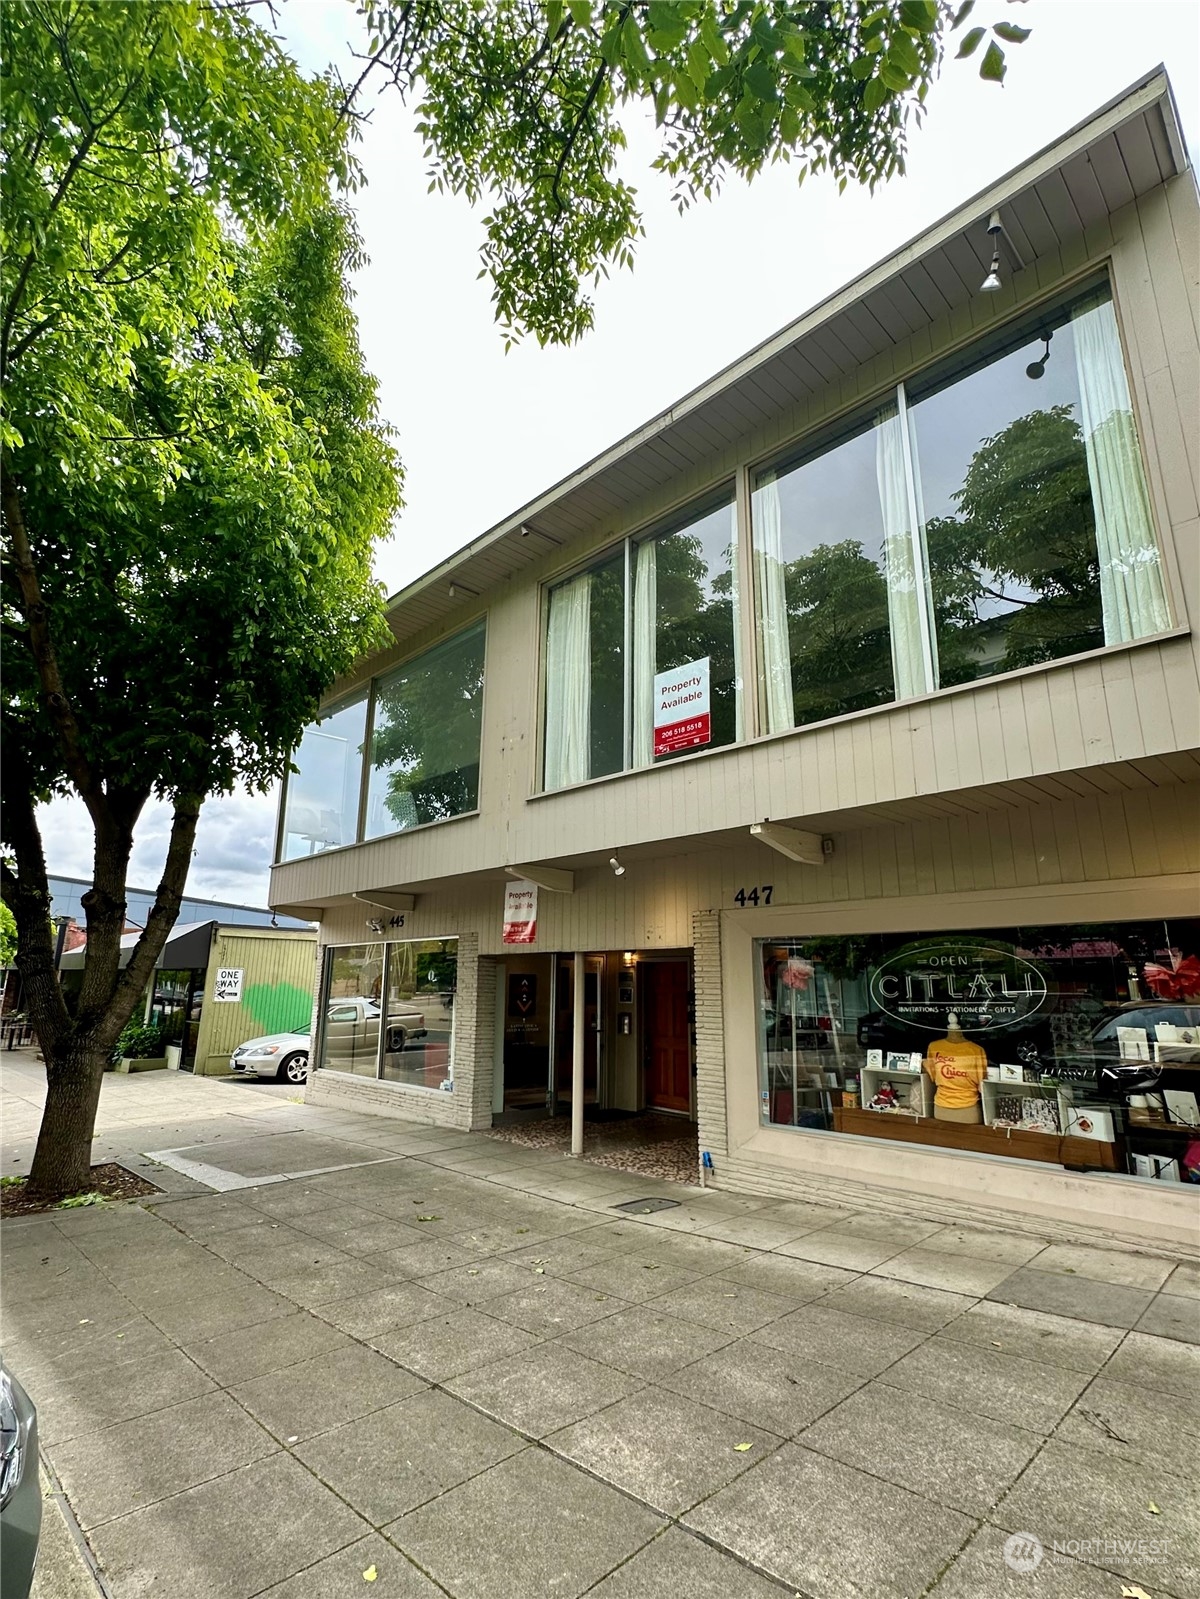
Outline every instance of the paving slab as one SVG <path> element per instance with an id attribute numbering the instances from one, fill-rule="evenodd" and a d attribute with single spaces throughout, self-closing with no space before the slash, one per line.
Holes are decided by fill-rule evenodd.
<path id="1" fill-rule="evenodd" d="M 1159 1464 L 1136 1464 L 1051 1440 L 988 1518 L 1008 1531 L 1032 1532 L 1046 1548 L 1058 1543 L 1071 1557 L 1134 1581 L 1158 1598 L 1163 1592 L 1186 1599 L 1200 1591 L 1200 1490 L 1195 1481 L 1178 1477 Z M 1151 1502 L 1159 1508 L 1158 1516 L 1148 1512 Z"/>
<path id="2" fill-rule="evenodd" d="M 992 1346 L 966 1343 L 939 1334 L 910 1352 L 888 1369 L 887 1383 L 944 1404 L 964 1406 L 981 1416 L 1013 1424 L 1044 1435 L 1051 1433 L 1090 1381 L 1086 1373 L 1007 1354 Z"/>
<path id="3" fill-rule="evenodd" d="M 727 1267 L 718 1275 L 724 1280 L 788 1298 L 798 1304 L 815 1300 L 855 1280 L 856 1272 L 775 1253 L 766 1253 L 739 1264 Z"/>
<path id="4" fill-rule="evenodd" d="M 526 1440 L 447 1393 L 426 1389 L 409 1398 L 324 1433 L 296 1446 L 295 1453 L 314 1473 L 378 1528 L 494 1465 L 527 1446 Z"/>
<path id="5" fill-rule="evenodd" d="M 77 1437 L 54 1446 L 53 1463 L 82 1527 L 88 1529 L 245 1465 L 265 1459 L 277 1448 L 273 1440 L 225 1393 L 216 1392 L 146 1416 Z"/>
<path id="6" fill-rule="evenodd" d="M 1181 1476 L 1200 1477 L 1200 1414 L 1173 1392 L 1160 1392 L 1145 1381 L 1124 1382 L 1111 1379 L 1106 1371 L 1093 1380 L 1062 1421 L 1055 1434 L 1055 1441 L 1093 1449 L 1121 1459 L 1160 1466 Z"/>
<path id="7" fill-rule="evenodd" d="M 244 1286 L 221 1294 L 167 1300 L 147 1308 L 147 1316 L 170 1337 L 201 1342 L 220 1335 L 231 1336 L 272 1318 L 292 1315 L 296 1306 L 285 1296 L 244 1279 Z"/>
<path id="8" fill-rule="evenodd" d="M 1149 1306 L 1153 1295 L 1151 1290 L 1058 1272 L 1041 1271 L 1034 1267 L 1020 1267 L 986 1296 L 990 1299 L 1102 1325 L 1129 1328 L 1137 1324 Z"/>
<path id="9" fill-rule="evenodd" d="M 446 1314 L 450 1307 L 447 1298 L 411 1280 L 386 1285 L 367 1294 L 320 1304 L 317 1313 L 323 1319 L 356 1338 L 369 1339 L 390 1330 Z"/>
<path id="10" fill-rule="evenodd" d="M 400 1329 L 394 1329 L 373 1339 L 373 1346 L 404 1367 L 431 1382 L 441 1382 L 540 1341 L 537 1337 L 511 1324 L 470 1309 L 464 1309 L 444 1317 L 434 1318 Z"/>
<path id="11" fill-rule="evenodd" d="M 446 1385 L 451 1392 L 531 1437 L 541 1438 L 631 1395 L 642 1387 L 641 1379 L 579 1354 L 557 1341 L 547 1342 L 494 1361 L 449 1379 Z"/>
<path id="12" fill-rule="evenodd" d="M 282 1442 L 305 1438 L 401 1400 L 425 1386 L 420 1379 L 374 1351 L 353 1342 L 347 1346 L 233 1386 L 229 1393 Z"/>
<path id="13" fill-rule="evenodd" d="M 906 1599 L 923 1592 L 960 1549 L 975 1525 L 969 1517 L 793 1444 L 787 1444 L 685 1516 L 685 1524 L 801 1593 L 827 1599 Z"/>
<path id="14" fill-rule="evenodd" d="M 258 1599 L 346 1599 L 347 1595 L 369 1594 L 371 1599 L 444 1599 L 444 1591 L 436 1587 L 401 1553 L 381 1535 L 373 1533 L 262 1592 Z M 372 1572 L 371 1587 L 366 1587 L 364 1573 Z"/>
<path id="15" fill-rule="evenodd" d="M 1077 1245 L 1054 1243 L 1045 1248 L 1036 1258 L 1036 1269 L 1084 1277 L 1095 1281 L 1153 1290 L 1163 1287 L 1173 1268 L 1175 1262 L 1124 1250 L 1105 1250 Z"/>
<path id="16" fill-rule="evenodd" d="M 676 1516 L 725 1485 L 779 1445 L 781 1438 L 663 1388 L 650 1387 L 548 1437 L 547 1446 L 666 1515 Z"/>
<path id="17" fill-rule="evenodd" d="M 930 1333 L 941 1329 L 971 1307 L 974 1296 L 871 1275 L 865 1275 L 830 1294 L 822 1303 L 829 1309 L 871 1318 Z"/>
<path id="18" fill-rule="evenodd" d="M 566 1279 L 533 1275 L 519 1290 L 487 1300 L 487 1313 L 531 1333 L 546 1336 L 573 1330 L 605 1318 L 624 1308 L 627 1302 Z"/>
<path id="19" fill-rule="evenodd" d="M 250 1467 L 230 1473 L 100 1527 L 90 1536 L 112 1589 L 119 1595 L 161 1594 L 177 1599 L 248 1599 L 369 1534 L 369 1526 L 294 1459 L 281 1452 Z M 352 1593 L 367 1592 L 360 1575 Z M 269 1506 L 269 1514 L 253 1512 Z"/>
<path id="20" fill-rule="evenodd" d="M 841 1268 L 854 1272 L 864 1272 L 904 1250 L 905 1244 L 902 1239 L 894 1238 L 884 1241 L 867 1237 L 848 1236 L 829 1228 L 804 1235 L 777 1249 L 776 1254 Z"/>
<path id="21" fill-rule="evenodd" d="M 653 1303 L 632 1307 L 562 1337 L 562 1342 L 579 1353 L 648 1380 L 655 1380 L 733 1341 L 733 1335 L 662 1312 Z"/>
<path id="22" fill-rule="evenodd" d="M 1153 1299 L 1136 1324 L 1140 1331 L 1193 1344 L 1200 1344 L 1200 1302 L 1191 1297 L 1160 1292 Z"/>
<path id="23" fill-rule="evenodd" d="M 1013 1266 L 1028 1264 L 1046 1248 L 1046 1240 L 1030 1233 L 952 1226 L 923 1238 L 919 1247 L 926 1251 L 973 1257 L 987 1261 L 1006 1262 Z"/>
<path id="24" fill-rule="evenodd" d="M 1167 1391 L 1186 1399 L 1200 1411 L 1200 1346 L 1147 1334 L 1136 1330 L 1127 1334 L 1104 1368 L 1104 1376 L 1118 1381 L 1143 1384 L 1157 1391 Z"/>
<path id="25" fill-rule="evenodd" d="M 588 1599 L 663 1599 L 664 1594 L 684 1599 L 783 1599 L 784 1594 L 791 1599 L 791 1591 L 782 1589 L 776 1582 L 752 1571 L 731 1556 L 709 1546 L 678 1527 L 670 1527 L 592 1589 Z"/>
<path id="26" fill-rule="evenodd" d="M 226 1387 L 295 1365 L 312 1356 L 331 1352 L 349 1345 L 349 1337 L 327 1322 L 305 1311 L 298 1311 L 260 1324 L 241 1329 L 234 1335 L 224 1335 L 195 1344 L 188 1343 L 183 1346 L 184 1352 L 220 1384 Z"/>
<path id="27" fill-rule="evenodd" d="M 743 1285 L 721 1276 L 708 1276 L 656 1297 L 652 1303 L 652 1308 L 732 1336 L 743 1336 L 792 1311 L 796 1305 L 796 1299 Z"/>
<path id="28" fill-rule="evenodd" d="M 991 1260 L 954 1252 L 942 1252 L 918 1246 L 890 1257 L 872 1269 L 874 1274 L 885 1279 L 893 1279 L 927 1287 L 977 1297 L 996 1287 L 1016 1268 L 1011 1262 Z"/>
<path id="29" fill-rule="evenodd" d="M 1029 1599 L 1032 1593 L 1039 1599 L 1113 1599 L 1120 1592 L 1111 1575 L 1055 1552 L 1052 1547 L 1042 1548 L 1033 1572 L 1011 1565 L 1005 1560 L 1006 1546 L 1011 1559 L 1019 1559 L 1022 1551 L 1008 1544 L 1011 1535 L 999 1528 L 984 1526 L 974 1535 L 928 1594 L 928 1599 Z"/>
<path id="30" fill-rule="evenodd" d="M 660 1385 L 779 1436 L 790 1437 L 849 1396 L 866 1380 L 861 1376 L 805 1356 L 768 1349 L 763 1344 L 747 1339 L 728 1345 L 709 1356 L 659 1379 Z"/>
<path id="31" fill-rule="evenodd" d="M 985 1299 L 946 1325 L 939 1336 L 990 1348 L 1009 1354 L 1094 1375 L 1118 1346 L 1123 1336 L 1122 1330 Z"/>
<path id="32" fill-rule="evenodd" d="M 803 1446 L 921 1493 L 925 1497 L 973 1516 L 982 1516 L 1034 1456 L 1045 1439 L 1033 1432 L 976 1415 L 970 1408 L 958 1408 L 876 1381 L 860 1389 L 805 1430 L 798 1440 Z M 969 1389 L 961 1395 L 962 1404 L 971 1406 Z"/>
<path id="33" fill-rule="evenodd" d="M 30 1383 L 37 1408 L 39 1441 L 43 1445 L 57 1444 L 71 1438 L 154 1412 L 214 1390 L 216 1384 L 200 1367 L 176 1349 L 95 1369 L 74 1363 L 59 1372 L 56 1379 L 43 1375 Z"/>
<path id="34" fill-rule="evenodd" d="M 696 1281 L 697 1273 L 654 1260 L 634 1257 L 605 1256 L 596 1264 L 585 1266 L 568 1274 L 571 1280 L 593 1291 L 616 1297 L 630 1303 L 638 1303 L 654 1298 Z"/>
<path id="35" fill-rule="evenodd" d="M 1182 1296 L 1200 1300 L 1200 1263 L 1184 1262 L 1175 1266 L 1169 1277 L 1163 1285 L 1163 1291 L 1173 1296 Z"/>
<path id="36" fill-rule="evenodd" d="M 830 1308 L 825 1302 L 800 1307 L 790 1314 L 766 1325 L 750 1335 L 752 1341 L 790 1356 L 811 1358 L 860 1377 L 874 1377 L 926 1339 L 929 1334 L 891 1322 L 876 1321 Z"/>
<path id="37" fill-rule="evenodd" d="M 540 1448 L 531 1447 L 389 1526 L 388 1536 L 456 1599 L 532 1599 L 541 1595 L 575 1599 L 646 1544 L 665 1525 L 661 1517 Z"/>

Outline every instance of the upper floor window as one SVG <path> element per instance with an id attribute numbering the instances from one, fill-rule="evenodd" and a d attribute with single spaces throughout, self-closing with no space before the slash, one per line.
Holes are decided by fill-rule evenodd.
<path id="1" fill-rule="evenodd" d="M 281 859 L 290 860 L 475 810 L 478 804 L 484 664 L 485 624 L 481 621 L 435 646 L 328 711 L 303 734 L 284 792 Z"/>
<path id="2" fill-rule="evenodd" d="M 371 838 L 477 809 L 483 692 L 485 627 L 482 622 L 433 648 L 375 683 L 368 785 L 365 836 Z"/>
<path id="3" fill-rule="evenodd" d="M 730 743 L 741 736 L 740 666 L 736 609 L 736 538 L 732 498 L 728 496 L 665 531 L 625 541 L 616 553 L 549 591 L 545 659 L 544 787 L 553 789 L 661 760 L 687 749 Z"/>
<path id="4" fill-rule="evenodd" d="M 354 842 L 357 837 L 363 754 L 367 714 L 367 694 L 365 689 L 328 712 L 305 730 L 286 783 L 281 859 L 290 860 Z"/>
<path id="5" fill-rule="evenodd" d="M 1170 615 L 1111 295 L 1107 284 L 1038 315 L 908 384 L 829 447 L 756 474 L 752 507 L 762 725 L 771 732 L 1166 630 Z"/>

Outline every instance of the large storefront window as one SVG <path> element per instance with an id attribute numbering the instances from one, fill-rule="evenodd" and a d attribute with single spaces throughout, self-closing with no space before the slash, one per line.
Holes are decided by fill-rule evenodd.
<path id="1" fill-rule="evenodd" d="M 484 670 L 484 624 L 480 624 L 438 645 L 375 684 L 365 837 L 372 838 L 477 809 Z"/>
<path id="2" fill-rule="evenodd" d="M 1106 284 L 1041 311 L 906 383 L 841 437 L 759 471 L 754 480 L 752 519 L 763 726 L 769 733 L 1163 631 L 1172 623 L 1111 292 Z"/>
<path id="3" fill-rule="evenodd" d="M 327 950 L 319 1067 L 436 1090 L 452 1090 L 452 1043 L 454 1002 L 457 984 L 457 939 L 450 938 L 334 947 Z"/>
<path id="4" fill-rule="evenodd" d="M 366 733 L 367 697 L 365 691 L 333 709 L 306 730 L 292 762 L 296 769 L 288 775 L 284 808 L 282 859 L 289 860 L 315 854 L 329 848 L 354 843 L 357 837 L 363 751 Z"/>
<path id="5" fill-rule="evenodd" d="M 943 935 L 862 935 L 758 941 L 756 948 L 760 980 L 759 1061 L 763 1122 L 1162 1180 L 1200 1182 L 1200 919 L 1079 926 L 1001 928 Z"/>
<path id="6" fill-rule="evenodd" d="M 743 736 L 735 572 L 736 527 L 731 497 L 723 496 L 715 506 L 696 511 L 664 531 L 623 543 L 617 554 L 549 590 L 545 658 L 545 788 L 556 789 L 633 767 L 643 767 L 689 750 L 727 744 Z"/>

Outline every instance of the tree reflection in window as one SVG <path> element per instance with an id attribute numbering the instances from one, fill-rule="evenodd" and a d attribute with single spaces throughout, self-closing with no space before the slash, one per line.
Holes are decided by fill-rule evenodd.
<path id="1" fill-rule="evenodd" d="M 371 749 L 366 837 L 374 837 L 477 809 L 483 689 L 485 628 L 482 622 L 422 655 L 377 683 Z"/>
<path id="2" fill-rule="evenodd" d="M 971 459 L 961 488 L 954 492 L 955 516 L 932 518 L 925 526 L 942 685 L 959 683 L 1099 647 L 1104 643 L 1094 514 L 1083 438 L 1071 404 L 1059 404 L 1022 415 L 981 445 Z"/>

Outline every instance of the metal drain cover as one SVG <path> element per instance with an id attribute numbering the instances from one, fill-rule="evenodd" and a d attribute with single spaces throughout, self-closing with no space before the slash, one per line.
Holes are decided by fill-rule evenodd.
<path id="1" fill-rule="evenodd" d="M 622 1211 L 639 1214 L 649 1214 L 672 1208 L 677 1208 L 681 1202 L 664 1198 L 646 1198 L 627 1201 L 610 1207 Z"/>

